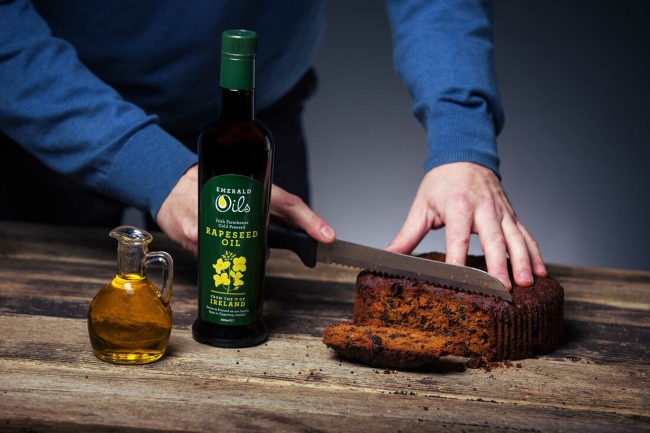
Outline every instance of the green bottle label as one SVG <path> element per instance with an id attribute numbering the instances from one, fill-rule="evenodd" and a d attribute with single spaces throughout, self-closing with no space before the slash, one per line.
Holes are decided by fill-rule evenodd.
<path id="1" fill-rule="evenodd" d="M 219 325 L 248 325 L 256 320 L 258 304 L 264 277 L 265 251 L 266 210 L 264 209 L 263 186 L 253 178 L 237 175 L 221 175 L 208 180 L 202 188 L 200 196 L 200 249 L 199 253 L 200 263 L 199 287 L 200 291 L 200 310 L 202 319 Z"/>

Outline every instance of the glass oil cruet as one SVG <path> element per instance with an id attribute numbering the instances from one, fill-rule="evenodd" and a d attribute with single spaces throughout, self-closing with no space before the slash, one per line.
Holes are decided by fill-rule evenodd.
<path id="1" fill-rule="evenodd" d="M 170 304 L 173 281 L 173 260 L 167 252 L 148 252 L 148 245 L 153 239 L 152 235 L 146 231 L 130 226 L 120 226 L 110 232 L 110 236 L 118 240 L 117 257 L 117 271 L 115 277 L 99 291 L 91 302 L 88 314 L 88 329 L 91 343 L 94 353 L 99 359 L 118 364 L 142 364 L 156 361 L 162 357 L 167 347 L 172 327 L 172 314 Z M 162 281 L 160 290 L 148 280 L 146 275 L 147 265 L 158 261 L 162 266 Z"/>

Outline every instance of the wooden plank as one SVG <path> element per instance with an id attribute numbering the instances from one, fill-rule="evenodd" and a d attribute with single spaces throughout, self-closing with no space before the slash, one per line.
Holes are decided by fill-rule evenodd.
<path id="1" fill-rule="evenodd" d="M 603 282 L 607 281 L 611 281 L 629 283 L 638 283 L 646 285 L 650 285 L 650 271 L 642 270 L 608 268 L 600 267 L 600 268 L 581 266 L 568 266 L 552 263 L 547 264 L 548 274 L 561 279 L 569 279 L 594 280 Z"/>
<path id="2" fill-rule="evenodd" d="M 445 426 L 456 428 L 507 429 L 569 431 L 630 431 L 641 426 L 649 426 L 647 394 L 635 384 L 647 369 L 631 374 L 627 367 L 616 367 L 563 360 L 525 360 L 522 367 L 501 368 L 491 371 L 471 370 L 461 373 L 444 363 L 437 372 L 387 373 L 341 360 L 310 336 L 297 335 L 271 338 L 265 345 L 247 349 L 217 349 L 195 343 L 187 331 L 172 333 L 172 352 L 159 362 L 143 366 L 117 366 L 96 360 L 91 353 L 83 320 L 22 316 L 17 318 L 0 317 L 0 325 L 11 337 L 0 342 L 3 375 L 0 379 L 3 413 L 11 413 L 12 422 L 24 423 L 38 415 L 41 425 L 88 422 L 96 426 L 120 425 L 162 430 L 174 428 L 208 432 L 216 425 L 226 430 L 274 429 L 328 431 L 363 429 L 373 425 L 373 431 L 396 431 L 400 429 L 424 431 Z M 27 330 L 35 328 L 33 321 L 38 321 L 42 332 L 31 336 Z M 598 390 L 593 385 L 595 376 L 600 381 Z M 175 416 L 160 416 L 161 411 Z M 72 432 L 73 424 L 65 424 Z"/>

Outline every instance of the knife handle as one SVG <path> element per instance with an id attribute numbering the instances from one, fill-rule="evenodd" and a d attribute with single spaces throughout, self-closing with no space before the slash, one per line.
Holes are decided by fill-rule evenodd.
<path id="1" fill-rule="evenodd" d="M 268 245 L 270 248 L 290 250 L 297 254 L 305 266 L 313 268 L 316 264 L 316 259 L 318 243 L 305 232 L 299 229 L 290 227 L 276 222 L 271 221 L 269 224 L 268 237 Z"/>

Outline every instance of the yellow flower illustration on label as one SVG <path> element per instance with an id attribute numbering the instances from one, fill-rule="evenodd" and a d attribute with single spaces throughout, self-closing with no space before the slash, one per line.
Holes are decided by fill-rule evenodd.
<path id="1" fill-rule="evenodd" d="M 224 261 L 221 257 L 216 263 L 212 265 L 216 272 L 218 273 L 224 270 L 229 268 L 230 264 L 231 264 L 230 261 Z"/>
<path id="2" fill-rule="evenodd" d="M 220 274 L 215 274 L 213 277 L 215 281 L 215 287 L 219 287 L 218 286 L 223 284 L 224 286 L 229 285 L 231 281 L 230 280 L 227 273 L 225 272 Z"/>
<path id="3" fill-rule="evenodd" d="M 244 272 L 246 269 L 246 258 L 244 257 L 233 258 L 233 268 L 231 268 L 235 271 L 239 271 Z"/>
<path id="4" fill-rule="evenodd" d="M 215 287 L 222 286 L 226 293 L 230 293 L 239 290 L 244 284 L 243 277 L 246 270 L 246 258 L 242 256 L 238 257 L 234 253 L 226 251 L 212 266 L 215 270 L 215 274 L 213 276 L 215 283 Z M 228 270 L 231 266 L 232 263 L 232 268 L 229 272 Z"/>
<path id="5" fill-rule="evenodd" d="M 230 275 L 233 279 L 233 285 L 236 287 L 242 286 L 244 283 L 242 279 L 243 275 L 241 272 L 230 271 Z"/>

